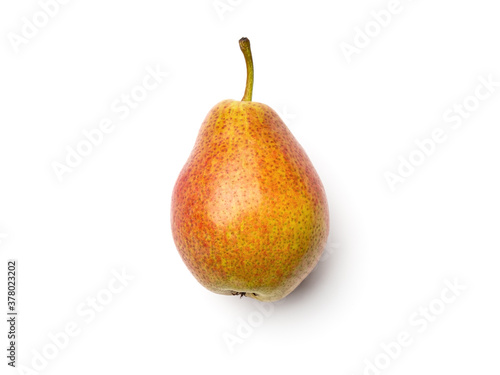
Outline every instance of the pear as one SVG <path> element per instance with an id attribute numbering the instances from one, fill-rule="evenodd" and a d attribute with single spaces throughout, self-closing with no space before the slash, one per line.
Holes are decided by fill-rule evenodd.
<path id="1" fill-rule="evenodd" d="M 329 230 L 329 213 L 325 191 L 317 173 L 305 152 L 275 111 L 265 104 L 252 102 L 254 71 L 249 39 L 243 37 L 239 42 L 246 61 L 247 71 L 246 89 L 242 101 L 224 100 L 213 107 L 203 122 L 193 149 L 177 180 L 172 194 L 171 223 L 174 242 L 185 264 L 201 285 L 218 294 L 244 296 L 267 302 L 279 300 L 291 293 L 315 267 L 325 246 Z"/>

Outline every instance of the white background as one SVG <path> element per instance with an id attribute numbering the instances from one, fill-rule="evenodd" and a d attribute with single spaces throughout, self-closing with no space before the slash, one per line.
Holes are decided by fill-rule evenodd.
<path id="1" fill-rule="evenodd" d="M 21 36 L 25 18 L 31 21 L 41 9 L 37 1 L 19 0 L 0 4 L 0 24 L 4 36 L 0 45 L 0 203 L 1 312 L 6 310 L 6 260 L 18 259 L 19 314 L 18 364 L 31 369 L 37 352 L 51 356 L 37 373 L 60 374 L 214 373 L 223 374 L 375 374 L 366 364 L 377 362 L 386 374 L 442 374 L 499 373 L 499 226 L 500 86 L 487 99 L 474 102 L 477 106 L 456 130 L 443 120 L 443 114 L 475 93 L 480 77 L 500 81 L 500 27 L 497 4 L 490 0 L 460 1 L 401 0 L 400 10 L 377 35 L 371 12 L 387 9 L 388 1 L 233 1 L 221 18 L 209 1 L 68 1 L 16 53 L 10 32 Z M 245 65 L 237 41 L 244 35 L 251 40 L 255 66 L 254 100 L 265 103 L 278 111 L 307 152 L 325 185 L 331 210 L 331 233 L 326 255 L 306 281 L 281 303 L 266 306 L 265 316 L 251 300 L 215 295 L 199 285 L 181 261 L 172 240 L 169 217 L 171 193 L 175 180 L 189 154 L 202 121 L 212 106 L 226 98 L 241 99 L 245 82 Z M 60 182 L 51 164 L 64 163 L 68 146 L 74 148 L 84 139 L 83 130 L 95 129 L 104 118 L 113 120 L 114 130 Z M 430 137 L 435 128 L 444 129 L 447 139 L 392 192 L 383 173 L 397 173 L 400 155 L 407 159 L 416 148 L 415 141 Z M 170 73 L 124 120 L 111 109 L 112 102 L 140 86 L 148 67 Z M 371 41 L 348 60 L 339 45 L 343 42 L 353 45 L 358 26 L 363 31 L 366 25 L 373 27 Z M 408 332 L 412 343 L 386 363 L 383 345 L 395 341 L 401 332 Z M 61 332 L 73 321 L 79 332 L 54 353 L 49 335 Z M 447 280 L 467 287 L 450 303 L 439 302 Z M 116 272 L 134 277 L 115 294 L 106 291 Z M 410 320 L 431 304 L 436 313 L 425 328 Z M 108 304 L 90 320 L 88 299 L 97 296 Z M 7 325 L 2 325 L 0 343 L 5 355 Z M 1 373 L 8 367 L 2 354 Z M 228 346 L 227 337 L 240 340 Z"/>

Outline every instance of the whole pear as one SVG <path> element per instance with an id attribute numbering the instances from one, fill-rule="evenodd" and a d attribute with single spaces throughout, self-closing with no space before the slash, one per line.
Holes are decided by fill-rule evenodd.
<path id="1" fill-rule="evenodd" d="M 199 282 L 210 291 L 221 294 L 246 296 L 262 301 L 275 301 L 283 298 L 295 289 L 316 265 L 325 246 L 329 230 L 329 216 L 326 195 L 319 177 L 306 153 L 274 110 L 262 103 L 252 102 L 254 72 L 249 40 L 243 37 L 239 42 L 247 64 L 247 85 L 242 101 L 224 100 L 213 107 L 203 122 L 193 149 L 177 180 L 173 191 L 171 209 L 171 223 L 174 241 L 185 264 Z"/>

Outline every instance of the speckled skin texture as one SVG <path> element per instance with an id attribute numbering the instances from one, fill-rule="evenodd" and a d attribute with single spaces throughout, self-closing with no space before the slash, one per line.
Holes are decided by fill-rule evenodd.
<path id="1" fill-rule="evenodd" d="M 307 155 L 274 110 L 263 104 L 255 102 L 224 100 L 212 108 L 202 125 L 193 150 L 179 176 L 172 195 L 171 221 L 174 240 L 182 259 L 199 282 L 208 289 L 219 294 L 242 294 L 263 301 L 277 301 L 294 290 L 316 265 L 326 243 L 329 229 L 328 207 L 324 188 Z"/>

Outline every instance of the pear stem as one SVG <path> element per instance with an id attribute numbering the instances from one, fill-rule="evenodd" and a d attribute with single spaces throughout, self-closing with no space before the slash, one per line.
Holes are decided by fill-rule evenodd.
<path id="1" fill-rule="evenodd" d="M 247 76 L 245 92 L 242 101 L 252 101 L 253 86 L 254 80 L 254 71 L 253 62 L 249 39 L 243 36 L 239 41 L 240 48 L 244 55 L 247 69 Z"/>

